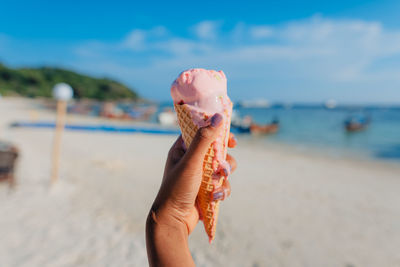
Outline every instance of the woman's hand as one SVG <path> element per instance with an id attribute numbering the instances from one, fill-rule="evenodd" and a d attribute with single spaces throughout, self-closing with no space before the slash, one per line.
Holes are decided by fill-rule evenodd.
<path id="1" fill-rule="evenodd" d="M 182 137 L 179 137 L 169 152 L 165 168 L 163 180 L 158 194 L 153 205 L 147 221 L 147 246 L 150 265 L 155 266 L 161 264 L 164 266 L 169 264 L 172 266 L 188 266 L 193 263 L 187 244 L 188 235 L 192 232 L 199 220 L 199 213 L 195 204 L 196 198 L 202 179 L 202 170 L 204 157 L 211 143 L 214 142 L 218 134 L 222 129 L 222 115 L 216 114 L 210 119 L 210 125 L 199 129 L 190 146 L 185 153 Z M 214 192 L 214 199 L 224 200 L 230 193 L 230 186 L 228 181 Z M 228 155 L 227 160 L 232 169 L 223 171 L 229 173 L 236 168 L 236 163 L 233 157 Z M 230 134 L 228 146 L 233 148 L 236 144 L 236 140 L 234 136 Z"/>

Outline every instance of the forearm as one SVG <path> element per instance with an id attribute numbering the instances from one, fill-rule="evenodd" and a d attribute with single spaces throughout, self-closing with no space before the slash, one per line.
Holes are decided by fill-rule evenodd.
<path id="1" fill-rule="evenodd" d="M 147 219 L 146 226 L 146 243 L 149 262 L 150 266 L 195 266 L 188 246 L 188 231 L 186 225 L 172 220 L 167 220 L 157 217 L 155 212 L 151 211 Z"/>

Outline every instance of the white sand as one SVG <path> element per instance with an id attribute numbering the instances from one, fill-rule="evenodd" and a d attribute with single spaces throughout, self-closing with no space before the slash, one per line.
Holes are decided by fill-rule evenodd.
<path id="1" fill-rule="evenodd" d="M 290 147 L 262 146 L 243 141 L 232 153 L 239 163 L 239 169 L 231 176 L 232 196 L 222 204 L 216 240 L 210 246 L 200 223 L 190 238 L 190 246 L 198 266 L 400 266 L 400 166 L 379 162 L 332 158 L 320 155 L 304 155 Z M 75 132 L 66 132 L 63 137 L 61 179 L 54 188 L 49 187 L 50 157 L 52 133 L 49 129 L 11 129 L 5 126 L 11 121 L 29 119 L 33 105 L 26 100 L 10 99 L 0 99 L 0 139 L 8 139 L 18 145 L 22 154 L 18 167 L 17 188 L 10 192 L 6 184 L 0 184 L 0 266 L 147 266 L 144 236 L 144 224 L 148 210 L 158 189 L 167 152 L 175 137 Z M 52 119 L 52 114 L 44 112 L 34 113 L 41 119 Z M 74 122 L 81 119 L 73 117 Z"/>

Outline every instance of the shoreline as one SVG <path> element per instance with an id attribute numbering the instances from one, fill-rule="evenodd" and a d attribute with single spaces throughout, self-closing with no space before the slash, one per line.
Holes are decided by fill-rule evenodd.
<path id="1" fill-rule="evenodd" d="M 400 157 L 381 157 L 374 154 L 374 152 L 366 148 L 347 148 L 343 146 L 337 146 L 330 144 L 317 142 L 313 143 L 297 142 L 293 142 L 289 140 L 284 140 L 276 139 L 274 135 L 268 136 L 237 135 L 247 143 L 257 142 L 260 145 L 267 145 L 276 144 L 277 146 L 288 147 L 286 148 L 292 147 L 296 151 L 303 151 L 306 153 L 310 153 L 325 154 L 333 158 L 339 157 L 352 158 L 359 160 L 370 160 L 382 162 L 386 162 L 392 164 L 400 164 Z M 103 125 L 107 125 L 119 127 L 128 127 L 159 128 L 168 131 L 179 131 L 178 126 L 163 126 L 154 122 L 145 122 L 130 120 L 109 119 L 95 116 L 87 115 L 69 114 L 67 118 L 67 123 L 76 125 L 87 124 L 91 126 Z M 29 117 L 19 121 L 32 122 L 54 122 L 55 112 L 44 108 L 40 109 L 37 108 L 38 103 L 42 103 L 43 100 L 30 99 L 14 97 L 9 97 L 1 99 L 0 102 L 3 101 L 29 106 Z"/>
<path id="2" fill-rule="evenodd" d="M 267 148 L 274 147 L 288 149 L 295 153 L 301 154 L 301 153 L 319 156 L 324 156 L 332 159 L 341 158 L 348 160 L 353 160 L 371 162 L 377 162 L 391 166 L 400 166 L 400 158 L 387 158 L 375 156 L 372 151 L 365 149 L 360 149 L 341 147 L 336 147 L 330 144 L 312 143 L 297 143 L 278 140 L 274 139 L 274 136 L 266 136 L 236 135 L 239 139 L 249 145 L 259 146 Z M 68 114 L 67 123 L 79 125 L 87 124 L 91 126 L 102 125 L 107 125 L 121 127 L 128 127 L 159 128 L 168 131 L 179 131 L 179 127 L 175 126 L 165 126 L 152 122 L 145 122 L 125 120 L 112 120 L 100 117 L 87 115 Z M 17 97 L 5 97 L 0 99 L 0 103 L 5 101 L 9 103 L 18 105 L 29 106 L 29 116 L 23 120 L 19 119 L 20 121 L 31 122 L 55 122 L 55 112 L 45 109 L 38 109 L 34 107 L 43 100 L 30 99 Z M 130 134 L 132 133 L 116 132 L 116 134 Z"/>

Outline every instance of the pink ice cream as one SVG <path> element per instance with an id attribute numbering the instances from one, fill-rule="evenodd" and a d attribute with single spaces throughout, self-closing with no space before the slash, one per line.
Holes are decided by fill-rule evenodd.
<path id="1" fill-rule="evenodd" d="M 230 101 L 227 95 L 227 82 L 225 74 L 221 71 L 208 70 L 202 69 L 191 69 L 182 72 L 172 85 L 171 90 L 171 94 L 175 104 L 182 104 L 182 102 L 200 109 L 210 114 L 223 113 L 224 106 L 230 102 Z"/>
<path id="2" fill-rule="evenodd" d="M 229 132 L 232 109 L 232 103 L 227 94 L 227 80 L 223 71 L 219 71 L 200 69 L 188 69 L 190 70 L 183 71 L 173 83 L 171 87 L 171 94 L 175 105 L 176 104 L 187 104 L 191 108 L 192 118 L 195 124 L 199 127 L 203 127 L 209 124 L 208 118 L 219 112 L 224 118 L 224 130 Z M 226 147 L 229 134 L 221 133 L 214 143 L 215 161 L 213 165 L 217 166 L 219 162 L 219 168 L 224 168 L 229 170 L 228 165 L 225 160 L 226 156 Z M 215 166 L 214 169 L 217 171 Z"/>

